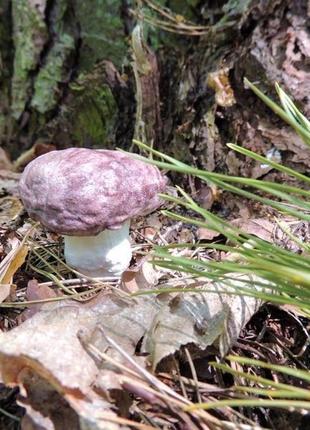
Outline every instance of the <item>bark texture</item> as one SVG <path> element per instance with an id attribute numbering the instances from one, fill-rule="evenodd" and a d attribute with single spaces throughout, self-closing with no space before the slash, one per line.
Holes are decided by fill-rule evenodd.
<path id="1" fill-rule="evenodd" d="M 149 70 L 139 69 L 139 59 L 129 37 L 138 20 L 144 16 L 168 21 L 149 1 L 103 0 L 94 0 L 90 2 L 66 0 L 4 0 L 1 7 L 0 42 L 0 101 L 0 122 L 1 144 L 14 158 L 40 140 L 61 148 L 70 146 L 107 147 L 119 146 L 129 149 L 133 135 L 140 136 L 137 121 L 144 124 L 144 136 L 160 149 L 184 161 L 207 169 L 257 177 L 267 175 L 255 162 L 243 159 L 226 148 L 226 142 L 236 142 L 263 155 L 273 154 L 291 167 L 306 173 L 310 157 L 299 138 L 262 104 L 242 83 L 245 76 L 274 98 L 274 82 L 278 81 L 295 100 L 306 115 L 310 116 L 310 72 L 309 68 L 310 38 L 308 29 L 310 16 L 309 3 L 305 0 L 294 2 L 286 0 L 221 0 L 156 2 L 157 7 L 168 6 L 174 13 L 173 17 L 183 25 L 181 34 L 166 31 L 159 27 L 153 27 L 144 20 L 145 39 L 141 43 Z M 201 33 L 192 26 L 191 34 L 182 30 L 188 21 L 207 30 Z"/>

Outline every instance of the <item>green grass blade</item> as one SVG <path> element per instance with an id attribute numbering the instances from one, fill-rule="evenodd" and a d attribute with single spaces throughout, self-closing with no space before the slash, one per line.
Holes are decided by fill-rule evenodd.
<path id="1" fill-rule="evenodd" d="M 227 146 L 231 149 L 239 153 L 249 157 L 258 161 L 264 164 L 267 164 L 277 170 L 287 174 L 292 177 L 294 177 L 301 180 L 302 181 L 310 183 L 310 178 L 292 169 L 280 164 L 268 159 L 267 158 L 247 149 L 240 146 L 232 143 L 228 143 Z"/>
<path id="2" fill-rule="evenodd" d="M 295 120 L 292 116 L 287 114 L 287 112 L 274 102 L 268 97 L 259 90 L 255 85 L 245 78 L 244 81 L 247 86 L 269 107 L 282 119 L 288 124 L 294 128 L 297 133 L 301 136 L 306 144 L 310 146 L 310 132 L 308 131 Z"/>

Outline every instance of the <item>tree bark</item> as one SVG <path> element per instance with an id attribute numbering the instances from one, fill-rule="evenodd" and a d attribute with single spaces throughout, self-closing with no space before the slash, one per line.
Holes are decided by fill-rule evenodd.
<path id="1" fill-rule="evenodd" d="M 2 17 L 0 28 L 1 76 L 0 126 L 1 144 L 14 158 L 40 138 L 59 147 L 75 146 L 108 147 L 121 146 L 126 149 L 130 147 L 137 120 L 136 113 L 141 112 L 148 129 L 145 135 L 158 148 L 186 162 L 203 168 L 256 177 L 274 174 L 261 170 L 256 163 L 238 156 L 226 147 L 226 142 L 236 142 L 263 155 L 273 154 L 285 164 L 304 172 L 308 169 L 310 157 L 299 138 L 244 86 L 243 78 L 247 77 L 275 99 L 274 84 L 276 80 L 293 97 L 306 115 L 310 114 L 309 92 L 310 88 L 309 56 L 310 52 L 309 21 L 309 3 L 305 0 L 291 2 L 287 0 L 248 0 L 241 2 L 235 0 L 170 2 L 142 0 L 138 2 L 122 0 L 93 0 L 89 2 L 65 0 L 4 0 L 0 13 Z M 133 73 L 138 60 L 129 44 L 129 36 L 135 25 L 144 15 L 145 47 L 151 67 L 151 75 Z M 171 21 L 171 16 L 179 25 L 175 33 L 163 30 Z M 149 17 L 161 20 L 165 24 L 158 27 L 146 24 Z M 135 96 L 139 84 L 142 95 L 139 101 Z M 173 13 L 161 8 L 167 3 Z"/>

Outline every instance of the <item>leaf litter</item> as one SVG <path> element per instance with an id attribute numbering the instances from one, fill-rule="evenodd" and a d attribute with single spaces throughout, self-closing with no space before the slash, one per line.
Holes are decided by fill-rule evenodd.
<path id="1" fill-rule="evenodd" d="M 26 408 L 27 418 L 44 428 L 58 428 L 55 410 L 62 415 L 62 423 L 71 420 L 80 422 L 92 415 L 93 428 L 117 428 L 117 415 L 113 415 L 110 402 L 114 392 L 123 390 L 123 384 L 115 371 L 121 366 L 133 367 L 127 358 L 134 358 L 134 362 L 143 368 L 156 370 L 160 365 L 167 371 L 173 369 L 174 356 L 189 348 L 190 354 L 203 355 L 208 346 L 215 345 L 224 356 L 239 334 L 241 329 L 261 304 L 257 299 L 203 292 L 193 293 L 167 293 L 156 295 L 152 294 L 130 297 L 126 292 L 117 294 L 107 287 L 94 297 L 83 302 L 70 299 L 69 295 L 59 302 L 59 290 L 33 279 L 28 282 L 24 297 L 35 303 L 19 316 L 19 325 L 10 331 L 0 334 L 0 365 L 3 381 L 10 386 L 19 386 L 21 394 L 19 403 Z M 139 291 L 149 292 L 168 273 L 159 271 L 143 257 L 135 270 L 128 271 L 123 277 L 122 283 L 128 290 Z M 29 260 L 34 246 L 32 237 L 29 242 L 16 240 L 3 275 L 6 281 L 12 278 L 24 261 L 30 249 Z M 36 400 L 43 392 L 54 404 L 47 409 Z M 99 361 L 93 356 L 92 349 L 104 354 L 105 362 Z M 103 419 L 97 417 L 96 406 L 102 413 L 105 409 L 110 416 Z M 191 286 L 200 288 L 201 282 L 195 281 Z M 110 344 L 112 340 L 119 347 L 122 353 Z M 41 266 L 39 273 L 45 273 Z M 129 273 L 130 284 L 126 281 Z M 73 292 L 77 287 L 73 282 Z M 52 264 L 44 260 L 47 265 Z"/>
<path id="2" fill-rule="evenodd" d="M 195 365 L 199 373 L 199 360 L 205 360 L 205 366 L 215 354 L 223 358 L 235 343 L 245 325 L 263 303 L 258 299 L 227 294 L 227 286 L 212 283 L 212 292 L 206 290 L 206 279 L 187 280 L 182 274 L 156 267 L 144 256 L 157 242 L 166 244 L 177 239 L 186 230 L 185 242 L 195 242 L 195 233 L 181 223 L 169 224 L 156 214 L 151 214 L 150 219 L 134 226 L 136 264 L 125 273 L 119 285 L 111 280 L 107 282 L 81 278 L 63 263 L 57 237 L 26 224 L 8 237 L 5 229 L 1 232 L 5 251 L 0 266 L 2 306 L 28 308 L 17 316 L 15 329 L 0 333 L 0 368 L 3 382 L 11 387 L 19 387 L 18 403 L 27 411 L 23 421 L 23 428 L 58 429 L 66 427 L 74 429 L 163 428 L 168 425 L 176 427 L 178 420 L 189 428 L 196 428 L 197 419 L 201 428 L 259 428 L 242 416 L 243 424 L 236 418 L 234 410 L 225 407 L 220 415 L 221 420 L 203 410 L 185 414 L 183 408 L 191 404 L 190 398 L 200 397 L 201 384 L 197 379 Z M 242 223 L 248 232 L 269 241 L 272 240 L 272 222 L 252 219 Z M 180 393 L 173 387 L 182 381 L 179 367 L 189 363 L 191 369 L 189 386 Z M 232 275 L 232 292 L 239 286 L 261 284 L 260 279 L 245 277 L 241 279 Z M 176 383 L 166 378 L 166 384 L 153 375 L 160 371 L 172 375 L 179 374 Z M 211 232 L 198 232 L 198 239 L 210 241 L 219 237 Z M 20 273 L 28 273 L 29 278 L 19 282 Z M 192 251 L 184 249 L 178 252 L 191 256 Z M 171 291 L 171 286 L 180 288 L 185 291 Z M 188 292 L 187 288 L 195 288 L 198 292 Z M 162 293 L 151 292 L 158 287 Z M 220 389 L 214 385 L 212 390 Z"/>

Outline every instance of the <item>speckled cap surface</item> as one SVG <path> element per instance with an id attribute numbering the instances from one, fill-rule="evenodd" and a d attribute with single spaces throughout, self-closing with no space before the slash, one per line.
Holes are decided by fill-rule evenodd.
<path id="1" fill-rule="evenodd" d="M 94 150 L 83 148 L 71 148 L 64 150 L 52 151 L 37 158 L 27 165 L 20 180 L 19 190 L 21 198 L 30 217 L 40 222 L 51 231 L 66 235 L 86 236 L 95 235 L 106 229 L 118 229 L 126 220 L 139 215 L 145 215 L 159 207 L 162 203 L 157 194 L 164 191 L 166 186 L 166 179 L 156 167 L 135 159 L 126 154 L 111 150 Z"/>

